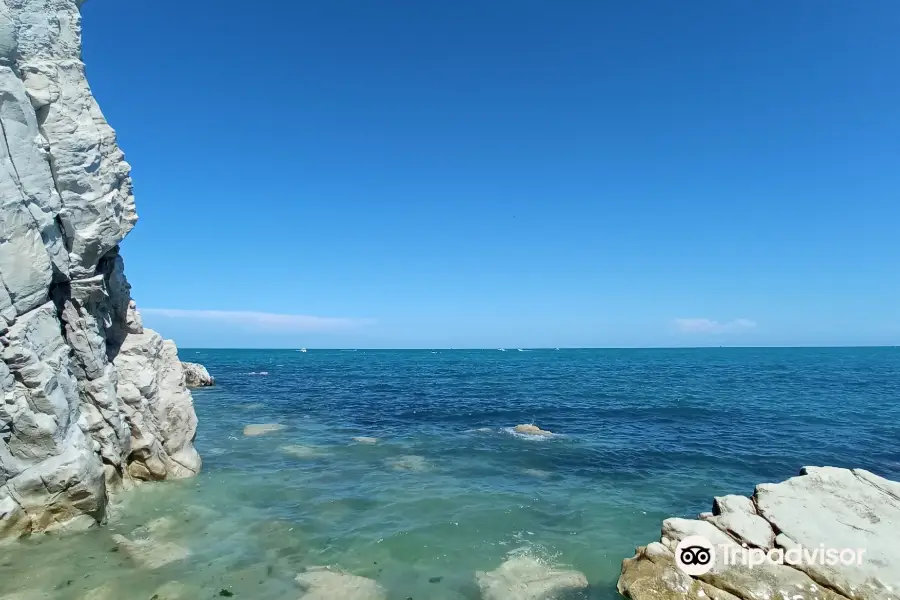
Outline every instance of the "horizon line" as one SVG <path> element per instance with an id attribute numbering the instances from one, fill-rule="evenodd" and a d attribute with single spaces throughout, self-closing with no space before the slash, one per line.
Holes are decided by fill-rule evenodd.
<path id="1" fill-rule="evenodd" d="M 822 349 L 899 348 L 900 344 L 891 345 L 879 344 L 852 344 L 850 345 L 714 345 L 690 346 L 544 346 L 536 347 L 520 346 L 504 347 L 453 347 L 445 346 L 389 347 L 296 347 L 292 346 L 274 347 L 265 347 L 189 346 L 179 347 L 179 350 L 261 350 L 265 351 L 280 350 L 306 351 L 317 350 L 340 350 L 351 351 L 368 350 L 391 351 L 434 350 L 457 350 L 464 351 L 480 350 L 503 351 L 534 350 L 674 350 L 743 349 Z"/>

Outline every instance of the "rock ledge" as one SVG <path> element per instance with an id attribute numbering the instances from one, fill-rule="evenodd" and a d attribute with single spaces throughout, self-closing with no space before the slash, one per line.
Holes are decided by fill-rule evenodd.
<path id="1" fill-rule="evenodd" d="M 777 484 L 758 484 L 753 497 L 727 496 L 716 498 L 711 513 L 704 513 L 698 520 L 671 518 L 663 522 L 660 541 L 638 548 L 635 557 L 624 560 L 618 586 L 619 593 L 635 600 L 693 599 L 734 600 L 896 600 L 900 583 L 900 484 L 861 469 L 852 470 L 830 467 L 804 467 L 800 475 Z M 715 550 L 708 572 L 691 577 L 676 564 L 675 554 L 679 542 L 690 536 L 701 536 L 710 542 Z M 767 553 L 774 559 L 753 566 L 727 557 L 753 554 L 762 557 Z"/>

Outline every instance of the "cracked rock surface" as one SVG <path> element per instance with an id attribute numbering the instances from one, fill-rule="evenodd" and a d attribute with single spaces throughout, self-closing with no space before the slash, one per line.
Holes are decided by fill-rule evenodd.
<path id="1" fill-rule="evenodd" d="M 197 421 L 174 344 L 143 327 L 125 275 L 119 244 L 137 222 L 129 166 L 89 89 L 81 56 L 81 17 L 77 0 L 0 0 L 0 297 L 0 538 L 19 537 L 33 532 L 85 527 L 104 519 L 109 493 L 136 480 L 156 480 L 195 475 L 201 466 L 193 445 Z"/>
<path id="2" fill-rule="evenodd" d="M 664 520 L 660 541 L 638 548 L 635 557 L 624 560 L 618 586 L 620 593 L 635 600 L 659 600 L 679 598 L 726 600 L 885 600 L 898 598 L 900 585 L 900 484 L 860 469 L 851 470 L 829 467 L 805 467 L 799 475 L 781 483 L 758 485 L 752 498 L 728 496 L 715 499 L 712 514 L 704 514 L 697 520 L 674 518 Z M 751 568 L 745 564 L 726 564 L 725 555 L 729 548 L 739 552 L 743 545 L 752 548 L 788 550 L 792 548 L 854 550 L 856 559 L 845 564 L 839 560 L 829 561 L 824 553 L 818 558 L 783 565 L 767 561 Z M 703 536 L 715 546 L 715 562 L 709 572 L 694 578 L 676 567 L 674 551 L 678 542 L 688 536 Z"/>

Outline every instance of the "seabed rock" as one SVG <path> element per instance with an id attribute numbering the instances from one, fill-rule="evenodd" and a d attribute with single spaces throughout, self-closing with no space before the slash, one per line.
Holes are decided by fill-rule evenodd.
<path id="1" fill-rule="evenodd" d="M 129 486 L 135 480 L 160 480 L 194 476 L 202 464 L 193 444 L 198 423 L 174 343 L 145 328 L 131 295 L 118 245 L 137 223 L 129 165 L 89 88 L 81 55 L 81 0 L 0 0 L 0 279 L 0 538 L 15 538 L 37 532 L 66 531 L 104 521 L 111 494 Z"/>
<path id="2" fill-rule="evenodd" d="M 387 593 L 375 580 L 350 574 L 339 570 L 326 567 L 311 567 L 296 576 L 296 582 L 303 591 L 299 600 L 387 600 Z"/>
<path id="3" fill-rule="evenodd" d="M 416 455 L 403 455 L 405 456 L 393 457 L 385 459 L 385 463 L 392 469 L 397 471 L 420 472 L 424 472 L 430 469 L 430 465 L 424 457 Z"/>
<path id="4" fill-rule="evenodd" d="M 283 430 L 285 426 L 281 424 L 251 424 L 245 426 L 243 432 L 244 436 L 252 437 L 259 436 Z"/>
<path id="5" fill-rule="evenodd" d="M 584 575 L 577 571 L 554 568 L 546 565 L 533 558 L 525 556 L 516 556 L 507 560 L 498 568 L 493 571 L 476 573 L 476 581 L 481 591 L 483 600 L 571 600 L 587 598 L 588 581 Z"/>
<path id="6" fill-rule="evenodd" d="M 305 459 L 313 459 L 327 456 L 327 452 L 318 447 L 299 445 L 286 445 L 278 447 L 280 451 L 296 458 Z"/>
<path id="7" fill-rule="evenodd" d="M 618 586 L 621 594 L 635 600 L 697 599 L 730 600 L 896 600 L 900 587 L 900 484 L 861 469 L 852 470 L 829 467 L 805 467 L 799 475 L 781 483 L 758 485 L 752 498 L 727 496 L 716 499 L 711 513 L 698 520 L 672 518 L 663 522 L 660 541 L 638 548 L 635 557 L 624 560 Z M 714 545 L 715 559 L 709 572 L 692 577 L 676 566 L 674 553 L 679 542 L 689 536 L 702 536 Z M 829 549 L 853 551 L 853 560 L 844 565 L 838 556 L 832 565 L 824 551 L 819 557 L 792 564 L 779 564 L 778 554 L 793 548 L 812 551 Z M 738 561 L 726 560 L 726 555 L 743 551 L 742 544 L 764 551 L 773 550 L 776 560 L 751 567 Z"/>
<path id="8" fill-rule="evenodd" d="M 151 539 L 130 539 L 118 534 L 111 536 L 115 542 L 132 561 L 139 566 L 146 569 L 156 569 L 187 558 L 191 553 L 185 548 L 172 542 L 164 542 Z"/>

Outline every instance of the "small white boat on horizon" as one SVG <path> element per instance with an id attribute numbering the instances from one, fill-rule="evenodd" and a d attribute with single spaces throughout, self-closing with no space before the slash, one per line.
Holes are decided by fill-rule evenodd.
<path id="1" fill-rule="evenodd" d="M 307 351 L 307 349 L 305 348 L 301 348 L 300 352 L 306 353 Z"/>

